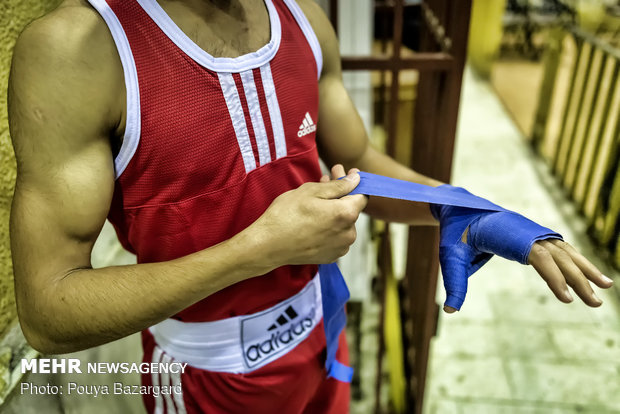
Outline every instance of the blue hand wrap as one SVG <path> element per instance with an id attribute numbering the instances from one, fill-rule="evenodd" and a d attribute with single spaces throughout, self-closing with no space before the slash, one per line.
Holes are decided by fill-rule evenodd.
<path id="1" fill-rule="evenodd" d="M 430 204 L 431 212 L 440 222 L 440 248 L 439 255 L 447 297 L 445 304 L 456 309 L 460 309 L 464 301 L 467 290 L 467 279 L 488 261 L 494 254 L 526 265 L 531 248 L 536 241 L 552 238 L 562 239 L 561 235 L 530 220 L 519 214 L 497 206 L 494 212 L 452 205 Z M 466 189 L 444 185 L 437 188 L 445 192 L 471 195 Z M 467 243 L 462 243 L 462 236 L 467 229 Z"/>
<path id="2" fill-rule="evenodd" d="M 485 264 L 494 254 L 526 264 L 532 246 L 536 241 L 550 238 L 563 239 L 560 235 L 518 214 L 498 206 L 482 198 L 473 195 L 464 189 L 447 185 L 432 187 L 368 173 L 360 172 L 361 181 L 350 194 L 362 194 L 429 203 L 433 214 L 440 222 L 440 244 L 439 255 L 447 297 L 445 305 L 458 309 L 462 306 L 466 294 L 468 277 Z M 344 307 L 350 293 L 336 264 L 319 265 L 319 270 L 323 303 L 323 315 L 326 338 L 327 356 L 325 365 L 329 376 L 341 381 L 350 382 L 352 377 L 352 369 L 335 360 L 339 336 L 346 323 Z M 461 241 L 463 234 L 469 227 L 466 244 Z"/>

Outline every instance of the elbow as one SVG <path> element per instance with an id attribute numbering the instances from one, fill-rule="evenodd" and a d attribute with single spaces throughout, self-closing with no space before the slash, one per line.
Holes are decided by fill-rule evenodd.
<path id="1" fill-rule="evenodd" d="M 19 320 L 22 332 L 28 344 L 35 350 L 44 355 L 52 355 L 77 351 L 75 345 L 63 340 L 62 335 L 52 333 L 49 326 L 46 327 L 44 322 L 40 320 L 35 316 L 29 315 L 24 315 L 23 312 L 18 312 Z"/>
<path id="2" fill-rule="evenodd" d="M 62 353 L 62 346 L 55 341 L 50 337 L 42 333 L 37 330 L 29 329 L 20 319 L 20 324 L 25 338 L 29 346 L 40 353 L 46 355 L 50 355 Z"/>

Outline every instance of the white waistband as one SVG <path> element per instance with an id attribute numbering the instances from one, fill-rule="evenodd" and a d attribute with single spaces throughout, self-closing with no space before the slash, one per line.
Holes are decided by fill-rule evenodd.
<path id="1" fill-rule="evenodd" d="M 159 347 L 176 361 L 185 362 L 194 367 L 216 372 L 247 373 L 259 368 L 289 352 L 307 337 L 322 318 L 322 308 L 319 273 L 298 293 L 266 310 L 252 314 L 234 317 L 211 322 L 183 322 L 172 319 L 167 319 L 149 328 Z"/>

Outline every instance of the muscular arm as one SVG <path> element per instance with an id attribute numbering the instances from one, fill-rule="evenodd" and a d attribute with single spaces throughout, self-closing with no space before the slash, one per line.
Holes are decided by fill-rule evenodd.
<path id="1" fill-rule="evenodd" d="M 113 162 L 109 136 L 119 127 L 124 93 L 113 85 L 124 85 L 119 60 L 107 29 L 90 9 L 72 7 L 59 10 L 26 28 L 15 48 L 9 90 L 10 128 L 17 160 L 18 173 L 11 215 L 11 236 L 18 314 L 25 335 L 32 346 L 46 353 L 70 352 L 107 342 L 141 330 L 168 317 L 219 290 L 242 280 L 263 274 L 283 264 L 331 262 L 344 253 L 354 238 L 354 223 L 365 202 L 363 196 L 340 197 L 352 191 L 360 177 L 353 177 L 337 185 L 309 184 L 279 196 L 259 220 L 233 238 L 213 247 L 173 261 L 92 269 L 90 262 L 91 251 L 109 210 L 114 184 Z M 298 226 L 307 226 L 302 239 Z"/>

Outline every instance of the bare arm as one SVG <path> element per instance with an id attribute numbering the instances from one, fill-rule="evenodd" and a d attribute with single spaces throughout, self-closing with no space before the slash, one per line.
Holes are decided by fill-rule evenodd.
<path id="1" fill-rule="evenodd" d="M 344 86 L 342 79 L 341 63 L 337 40 L 329 21 L 316 4 L 309 2 L 302 2 L 303 7 L 314 27 L 323 53 L 323 69 L 319 84 L 320 101 L 318 129 L 318 138 L 321 157 L 329 165 L 342 164 L 347 170 L 354 167 L 364 171 L 433 186 L 443 183 L 418 173 L 400 164 L 390 157 L 380 152 L 370 144 L 363 124 Z M 365 212 L 377 218 L 411 224 L 437 225 L 437 221 L 432 216 L 427 204 L 404 202 L 400 200 L 372 197 L 369 202 Z"/>
<path id="2" fill-rule="evenodd" d="M 316 33 L 322 49 L 324 65 L 319 85 L 320 103 L 318 131 L 321 156 L 328 165 L 336 164 L 331 173 L 336 178 L 343 175 L 344 171 L 354 167 L 365 171 L 432 186 L 439 186 L 440 182 L 409 169 L 384 154 L 380 153 L 370 145 L 362 122 L 343 85 L 340 58 L 337 39 L 327 18 L 316 4 L 310 1 L 300 2 Z M 557 240 L 546 240 L 533 244 L 528 260 L 547 283 L 557 298 L 564 302 L 572 301 L 567 286 L 571 286 L 583 301 L 590 306 L 600 306 L 601 302 L 594 294 L 588 280 L 603 288 L 609 288 L 613 282 L 603 276 L 599 270 L 567 243 Z M 437 223 L 431 214 L 427 204 L 406 202 L 386 198 L 372 197 L 365 211 L 376 218 L 403 223 L 432 225 Z"/>
<path id="3" fill-rule="evenodd" d="M 365 203 L 364 196 L 338 198 L 350 192 L 360 179 L 355 176 L 338 184 L 308 184 L 279 196 L 260 219 L 238 235 L 218 245 L 179 259 L 167 262 L 91 269 L 90 253 L 108 212 L 114 187 L 114 174 L 110 138 L 121 122 L 123 90 L 115 90 L 114 85 L 123 85 L 120 63 L 107 29 L 89 9 L 67 8 L 34 23 L 21 36 L 15 49 L 10 82 L 10 125 L 18 166 L 18 174 L 11 215 L 11 239 L 18 313 L 25 336 L 34 347 L 46 353 L 70 352 L 107 342 L 146 328 L 223 288 L 248 278 L 263 274 L 283 264 L 331 262 L 344 253 L 355 238 L 354 223 Z M 285 211 L 288 219 L 279 220 Z"/>

